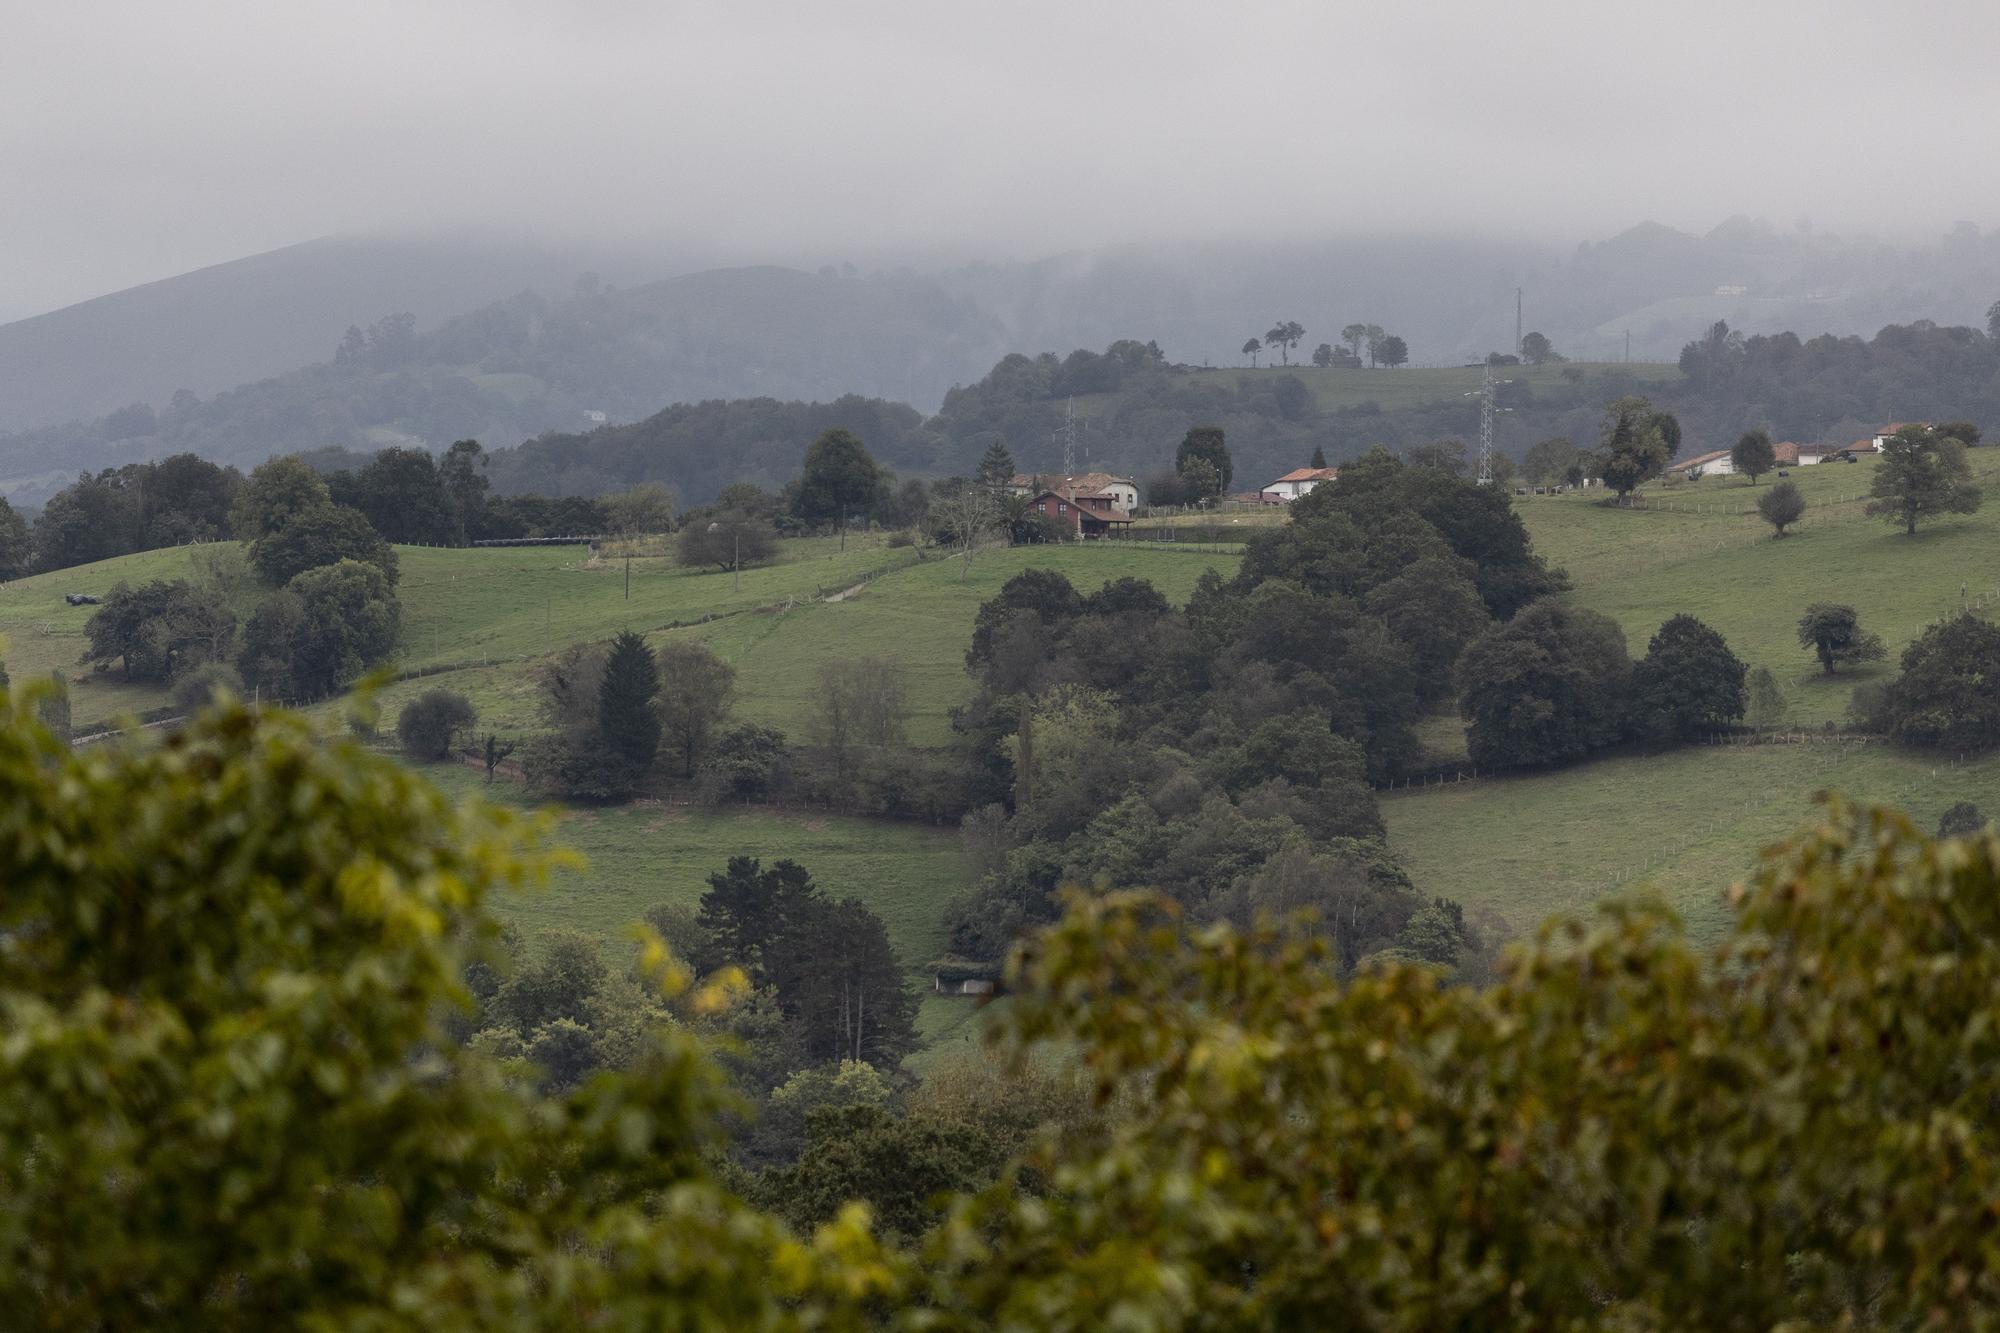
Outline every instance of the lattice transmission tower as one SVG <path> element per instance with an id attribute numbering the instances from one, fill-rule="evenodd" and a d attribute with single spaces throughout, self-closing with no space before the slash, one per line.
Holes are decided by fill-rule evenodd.
<path id="1" fill-rule="evenodd" d="M 1495 380 L 1489 364 L 1484 370 L 1481 388 L 1464 395 L 1479 398 L 1481 413 L 1477 484 L 1483 486 L 1493 484 L 1494 419 L 1497 412 L 1512 410 L 1495 405 L 1495 391 L 1499 385 L 1512 382 L 1511 380 Z"/>

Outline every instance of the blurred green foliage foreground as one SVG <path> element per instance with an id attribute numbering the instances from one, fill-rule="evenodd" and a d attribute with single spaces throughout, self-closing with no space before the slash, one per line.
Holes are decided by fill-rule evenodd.
<path id="1" fill-rule="evenodd" d="M 735 1201 L 708 1165 L 725 1086 L 697 1035 L 701 1011 L 729 1001 L 729 977 L 694 983 L 654 941 L 644 963 L 687 1018 L 661 1027 L 649 1060 L 556 1098 L 449 1039 L 465 969 L 492 928 L 487 899 L 543 871 L 543 827 L 444 799 L 400 767 L 316 738 L 299 718 L 224 708 L 159 744 L 68 752 L 31 722 L 32 700 L 12 699 L 0 731 L 0 1321 L 32 1329 L 905 1328 L 970 1329 L 1986 1327 L 2000 1321 L 2000 845 L 1988 835 L 1934 844 L 1892 812 L 1841 807 L 1766 860 L 1718 957 L 1692 951 L 1663 912 L 1629 904 L 1547 927 L 1491 990 L 1444 989 L 1424 970 L 1393 965 L 1337 985 L 1307 931 L 1194 933 L 1142 895 L 1080 901 L 1022 957 L 1006 1040 L 1075 1052 L 1109 1112 L 985 1194 L 956 1201 L 914 1250 L 890 1250 L 858 1207 L 810 1239 Z"/>

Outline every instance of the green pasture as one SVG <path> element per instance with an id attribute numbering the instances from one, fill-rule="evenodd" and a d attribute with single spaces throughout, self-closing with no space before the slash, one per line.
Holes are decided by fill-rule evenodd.
<path id="1" fill-rule="evenodd" d="M 1755 500 L 1773 481 L 1717 476 L 1671 488 L 1654 483 L 1641 491 L 1651 509 L 1607 507 L 1597 491 L 1514 500 L 1540 554 L 1570 574 L 1577 603 L 1610 615 L 1624 628 L 1635 659 L 1662 622 L 1676 613 L 1691 613 L 1719 631 L 1747 664 L 1769 668 L 1789 696 L 1788 723 L 1807 725 L 1843 720 L 1854 684 L 1892 674 L 1902 650 L 1931 622 L 1964 606 L 1988 609 L 2000 606 L 2000 451 L 1972 451 L 1973 466 L 1990 497 L 1982 511 L 1925 522 L 1913 537 L 1863 512 L 1875 459 L 1789 469 L 1809 504 L 1802 522 L 1781 541 L 1754 511 Z M 1855 605 L 1864 627 L 1881 635 L 1891 656 L 1883 663 L 1827 678 L 1809 652 L 1796 645 L 1796 622 L 1806 606 L 1818 600 Z"/>
<path id="2" fill-rule="evenodd" d="M 1550 915 L 1581 912 L 1599 896 L 1645 888 L 1661 893 L 1701 939 L 1716 939 L 1727 925 L 1726 891 L 1752 871 L 1760 851 L 1814 817 L 1814 794 L 1830 787 L 1853 799 L 1899 805 L 1928 830 L 1955 801 L 1970 800 L 1989 813 L 2000 811 L 2000 756 L 1963 764 L 1863 742 L 1825 742 L 1693 747 L 1653 754 L 1617 755 L 1554 771 L 1384 795 L 1382 802 L 1392 847 L 1421 889 L 1500 916 L 1515 932 L 1528 933 Z"/>
<path id="3" fill-rule="evenodd" d="M 556 871 L 549 889 L 508 896 L 494 904 L 501 916 L 526 931 L 555 926 L 575 928 L 614 942 L 655 903 L 697 906 L 709 874 L 722 870 L 732 855 L 795 860 L 811 871 L 820 887 L 832 897 L 858 897 L 883 918 L 898 954 L 914 973 L 943 951 L 942 921 L 946 905 L 964 884 L 957 831 L 916 824 L 759 807 L 710 813 L 650 801 L 622 806 L 561 811 L 554 841 L 585 856 L 585 869 Z M 423 775 L 457 798 L 478 797 L 518 808 L 532 805 L 519 783 L 500 780 L 488 786 L 477 769 L 449 764 L 425 766 Z"/>
<path id="4" fill-rule="evenodd" d="M 737 668 L 738 714 L 796 734 L 803 726 L 820 663 L 841 658 L 878 658 L 903 668 L 910 692 L 913 742 L 937 745 L 948 739 L 948 712 L 971 693 L 963 661 L 979 606 L 1015 574 L 1032 567 L 1059 569 L 1085 592 L 1124 575 L 1147 579 L 1172 601 L 1185 602 L 1202 573 L 1214 567 L 1226 574 L 1234 570 L 1236 555 L 1103 543 L 1001 548 L 978 552 L 963 578 L 960 559 L 935 557 L 878 579 L 843 601 L 800 606 L 790 611 L 734 617 L 676 632 L 701 639 Z"/>

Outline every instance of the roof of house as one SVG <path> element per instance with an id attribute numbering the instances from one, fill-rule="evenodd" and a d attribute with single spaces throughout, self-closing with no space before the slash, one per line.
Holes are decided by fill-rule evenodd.
<path id="1" fill-rule="evenodd" d="M 932 962 L 928 968 L 941 980 L 947 982 L 970 980 L 983 980 L 1000 981 L 1004 975 L 1003 963 L 968 958 L 956 955 L 946 955 Z"/>
<path id="2" fill-rule="evenodd" d="M 1929 423 L 1909 422 L 1891 422 L 1879 428 L 1876 433 L 1876 437 L 1892 435 L 1903 429 L 1913 426 L 1927 425 Z"/>
<path id="3" fill-rule="evenodd" d="M 1778 442 L 1773 445 L 1774 461 L 1779 464 L 1789 464 L 1797 462 L 1801 446 L 1795 442 Z"/>
<path id="4" fill-rule="evenodd" d="M 1114 484 L 1137 488 L 1133 480 L 1101 472 L 1090 472 L 1083 474 L 1016 474 L 1009 479 L 1009 486 L 1031 490 L 1066 491 L 1073 487 L 1080 494 L 1102 492 Z"/>
<path id="5" fill-rule="evenodd" d="M 1686 471 L 1729 457 L 1729 450 L 1717 450 L 1706 453 L 1672 464 L 1667 471 Z"/>
<path id="6" fill-rule="evenodd" d="M 1090 518 L 1107 522 L 1130 523 L 1135 521 L 1131 515 L 1115 510 L 1098 510 L 1076 502 L 1074 506 L 1076 511 Z M 1038 503 L 1046 498 L 1069 504 L 1074 503 L 1069 495 L 1044 488 L 1030 498 L 1030 503 Z M 1098 499 L 1109 498 L 1099 495 L 1074 497 L 1078 500 L 1094 498 Z"/>
<path id="7" fill-rule="evenodd" d="M 1309 481 L 1331 481 L 1337 477 L 1338 469 L 1333 467 L 1321 468 L 1304 467 L 1292 471 L 1277 479 L 1272 485 Z"/>

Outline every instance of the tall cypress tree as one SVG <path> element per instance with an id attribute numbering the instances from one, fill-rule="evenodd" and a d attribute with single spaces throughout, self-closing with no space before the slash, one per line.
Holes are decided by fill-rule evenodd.
<path id="1" fill-rule="evenodd" d="M 660 743 L 661 724 L 653 706 L 660 682 L 654 658 L 639 635 L 627 631 L 617 636 L 606 662 L 598 697 L 598 730 L 606 748 L 636 772 L 642 772 L 652 764 Z"/>

